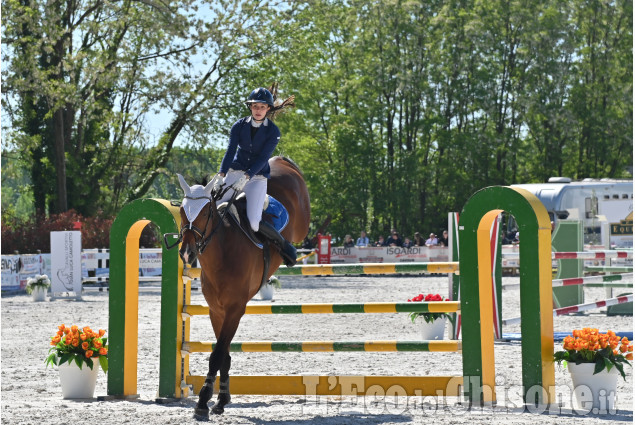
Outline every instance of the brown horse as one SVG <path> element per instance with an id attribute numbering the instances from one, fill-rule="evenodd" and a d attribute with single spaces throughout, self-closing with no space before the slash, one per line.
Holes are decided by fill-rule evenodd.
<path id="1" fill-rule="evenodd" d="M 208 401 L 212 398 L 217 371 L 220 371 L 220 392 L 212 411 L 218 414 L 223 413 L 225 405 L 230 402 L 229 375 L 231 360 L 229 349 L 248 302 L 259 290 L 265 270 L 262 250 L 255 246 L 236 226 L 223 224 L 215 204 L 210 183 L 205 188 L 198 186 L 190 187 L 180 178 L 186 196 L 180 211 L 182 220 L 181 231 L 182 243 L 179 253 L 185 264 L 191 264 L 198 258 L 202 269 L 201 278 L 202 291 L 209 307 L 209 314 L 217 341 L 209 360 L 209 368 L 205 383 L 200 392 L 195 414 L 196 419 L 207 419 L 209 415 Z M 296 243 L 301 242 L 308 233 L 310 217 L 309 194 L 301 172 L 293 162 L 283 157 L 274 157 L 269 160 L 271 171 L 267 192 L 281 202 L 289 212 L 289 222 L 281 234 L 288 240 Z M 275 247 L 272 251 L 271 262 L 265 276 L 270 277 L 283 261 Z"/>

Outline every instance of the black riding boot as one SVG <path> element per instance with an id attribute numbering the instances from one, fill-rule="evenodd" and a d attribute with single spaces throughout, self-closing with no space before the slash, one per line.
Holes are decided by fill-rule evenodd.
<path id="1" fill-rule="evenodd" d="M 280 253 L 287 267 L 291 267 L 295 265 L 297 261 L 297 255 L 296 248 L 289 242 L 269 223 L 261 221 L 259 225 L 259 232 L 267 238 L 275 243 L 280 249 Z"/>

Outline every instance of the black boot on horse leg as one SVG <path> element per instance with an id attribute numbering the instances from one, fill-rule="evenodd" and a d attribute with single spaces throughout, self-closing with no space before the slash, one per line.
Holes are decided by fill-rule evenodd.
<path id="1" fill-rule="evenodd" d="M 223 364 L 220 370 L 220 375 L 219 392 L 218 397 L 216 402 L 212 408 L 212 412 L 215 414 L 222 414 L 224 411 L 224 406 L 231 402 L 231 398 L 229 390 L 229 372 L 231 364 L 231 356 L 227 353 L 224 360 Z"/>
<path id="2" fill-rule="evenodd" d="M 214 391 L 214 386 L 216 378 L 216 375 L 224 359 L 225 350 L 218 350 L 220 344 L 217 344 L 210 356 L 209 363 L 209 370 L 204 384 L 199 393 L 199 398 L 195 410 L 195 419 L 200 420 L 207 420 L 209 417 L 208 401 L 212 398 Z"/>
<path id="3" fill-rule="evenodd" d="M 297 261 L 297 255 L 296 248 L 289 242 L 270 224 L 264 221 L 260 221 L 258 232 L 276 244 L 280 250 L 280 253 L 286 266 L 291 267 L 295 265 Z"/>

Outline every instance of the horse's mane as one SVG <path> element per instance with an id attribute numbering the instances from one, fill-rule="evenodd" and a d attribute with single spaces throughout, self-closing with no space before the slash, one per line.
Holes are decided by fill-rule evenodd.
<path id="1" fill-rule="evenodd" d="M 287 157 L 283 156 L 278 156 L 275 158 L 279 158 L 287 162 L 304 178 L 304 175 L 299 166 L 291 159 Z"/>

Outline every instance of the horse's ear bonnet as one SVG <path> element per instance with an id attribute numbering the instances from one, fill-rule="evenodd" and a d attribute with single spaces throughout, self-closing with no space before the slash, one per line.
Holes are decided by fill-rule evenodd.
<path id="1" fill-rule="evenodd" d="M 190 187 L 186 182 L 182 175 L 177 174 L 181 188 L 183 189 L 185 196 L 182 206 L 187 217 L 190 223 L 196 219 L 205 205 L 211 201 L 211 193 L 212 185 L 211 183 L 204 187 L 201 185 L 195 185 Z"/>

